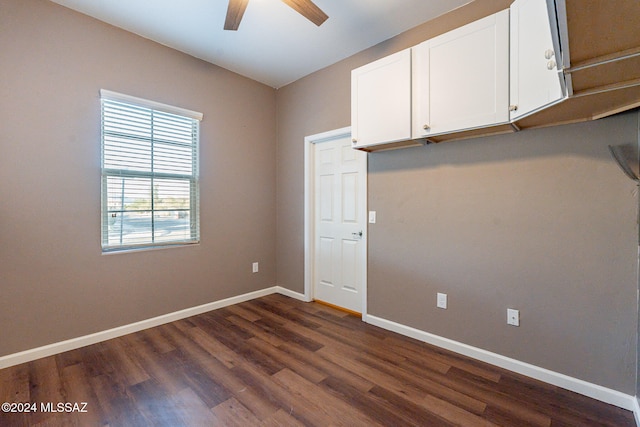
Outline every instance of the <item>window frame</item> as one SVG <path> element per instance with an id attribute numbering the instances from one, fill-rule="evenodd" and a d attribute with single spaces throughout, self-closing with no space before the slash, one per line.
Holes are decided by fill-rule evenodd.
<path id="1" fill-rule="evenodd" d="M 135 250 L 145 250 L 196 244 L 200 243 L 200 210 L 199 173 L 200 123 L 203 118 L 203 114 L 198 112 L 107 90 L 100 89 L 100 128 L 101 162 L 101 245 L 102 253 L 110 253 Z M 123 168 L 105 168 L 105 135 L 114 136 L 105 130 L 105 101 L 126 104 L 136 109 L 149 111 L 152 124 L 155 113 L 179 116 L 182 119 L 192 120 L 191 145 L 191 174 L 155 171 L 154 160 L 150 160 L 151 165 L 148 171 Z M 109 244 L 109 225 L 110 215 L 108 185 L 109 177 L 150 180 L 150 209 L 143 212 L 149 212 L 151 219 L 150 228 L 151 234 L 150 241 L 139 243 L 123 243 L 121 239 L 117 244 Z M 156 214 L 163 210 L 154 206 L 154 193 L 156 186 L 152 183 L 156 180 L 168 180 L 172 179 L 176 182 L 189 182 L 189 223 L 190 237 L 185 239 L 155 241 L 157 229 L 155 225 Z M 139 139 L 148 141 L 151 159 L 153 159 L 155 144 L 167 145 L 167 141 L 160 139 L 151 131 L 148 135 Z M 128 212 L 134 212 L 139 211 L 134 209 L 126 209 L 123 204 L 118 211 L 124 216 Z M 134 162 L 133 156 L 130 160 Z"/>

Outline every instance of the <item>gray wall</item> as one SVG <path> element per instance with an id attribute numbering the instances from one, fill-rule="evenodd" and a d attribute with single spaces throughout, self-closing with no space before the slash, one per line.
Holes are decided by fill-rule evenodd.
<path id="1" fill-rule="evenodd" d="M 369 154 L 369 209 L 378 211 L 378 223 L 369 226 L 368 313 L 626 393 L 635 395 L 637 328 L 637 190 L 610 159 L 606 144 L 636 146 L 638 138 L 638 112 L 591 122 L 415 148 Z M 412 45 L 442 31 L 436 25 L 423 25 L 278 90 L 278 209 L 277 284 L 303 292 L 303 137 L 345 126 L 350 124 L 350 69 Z M 520 328 L 506 326 L 506 308 L 521 310 Z M 436 292 L 449 293 L 449 310 L 435 308 Z M 461 22 L 473 4 L 453 12 L 448 22 Z M 497 11 L 505 2 L 492 2 Z"/>
<path id="2" fill-rule="evenodd" d="M 286 86 L 277 91 L 278 166 L 277 171 L 277 268 L 278 284 L 298 292 L 304 292 L 304 242 L 303 229 L 304 153 L 303 140 L 306 136 L 350 125 L 350 100 L 351 70 L 372 61 L 411 46 L 475 20 L 479 16 L 484 16 L 508 8 L 512 0 L 483 0 L 472 2 L 447 14 L 446 18 L 426 23 Z"/>
<path id="3" fill-rule="evenodd" d="M 619 171 L 608 155 L 607 144 L 630 144 L 637 139 L 637 112 L 595 122 L 522 132 L 514 135 L 476 139 L 369 156 L 369 208 L 378 212 L 378 223 L 369 227 L 369 310 L 371 314 L 631 394 L 635 394 L 636 332 L 636 186 Z M 506 326 L 506 308 L 520 309 L 521 327 Z M 449 294 L 449 308 L 445 311 L 434 308 L 437 291 Z"/>
<path id="4" fill-rule="evenodd" d="M 275 91 L 268 87 L 44 0 L 0 0 L 0 303 L 0 356 L 130 323 L 275 285 L 275 111 Z M 103 88 L 203 112 L 201 128 L 201 244 L 197 246 L 101 256 L 100 239 L 100 138 L 99 90 Z M 251 262 L 260 261 L 260 273 L 251 274 Z"/>

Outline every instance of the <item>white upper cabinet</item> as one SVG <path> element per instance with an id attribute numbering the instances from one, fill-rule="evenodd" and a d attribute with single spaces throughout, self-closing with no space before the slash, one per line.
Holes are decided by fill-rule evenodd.
<path id="1" fill-rule="evenodd" d="M 561 61 L 559 52 L 555 52 L 552 31 L 556 31 L 555 9 L 552 5 L 553 22 L 550 18 L 546 0 L 517 0 L 510 6 L 510 19 L 511 23 L 510 32 L 511 53 L 510 64 L 510 107 L 511 111 L 510 119 L 515 120 L 546 107 L 564 98 L 564 79 L 563 74 L 558 65 Z"/>
<path id="2" fill-rule="evenodd" d="M 516 130 L 520 119 L 564 100 L 566 92 L 559 39 L 555 4 L 564 0 L 515 0 L 510 8 L 478 20 L 352 71 L 352 123 L 353 147 L 369 151 L 415 145 L 431 138 L 435 141 L 453 139 L 470 134 L 478 135 L 497 131 L 502 132 Z"/>
<path id="3" fill-rule="evenodd" d="M 352 71 L 352 111 L 351 109 L 353 147 L 358 148 L 384 143 L 411 140 L 411 49 L 407 49 L 356 69 Z"/>
<path id="4" fill-rule="evenodd" d="M 413 81 L 413 97 L 412 138 L 419 138 L 506 123 L 509 121 L 509 10 L 504 10 L 429 40 L 412 49 L 413 63 L 412 77 Z"/>

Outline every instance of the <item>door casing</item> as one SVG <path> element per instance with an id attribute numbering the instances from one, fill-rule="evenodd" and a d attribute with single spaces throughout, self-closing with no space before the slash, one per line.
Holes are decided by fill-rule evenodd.
<path id="1" fill-rule="evenodd" d="M 304 246 L 305 250 L 304 265 L 304 289 L 305 301 L 313 301 L 314 297 L 314 288 L 313 283 L 314 277 L 315 247 L 314 243 L 315 231 L 315 184 L 314 179 L 315 157 L 315 144 L 346 137 L 351 138 L 351 126 L 342 128 L 305 137 L 304 142 L 305 171 L 304 178 Z M 366 322 L 367 310 L 367 246 L 365 243 L 362 270 L 362 320 Z M 367 205 L 363 208 L 367 211 Z M 365 205 L 367 199 L 365 194 Z"/>

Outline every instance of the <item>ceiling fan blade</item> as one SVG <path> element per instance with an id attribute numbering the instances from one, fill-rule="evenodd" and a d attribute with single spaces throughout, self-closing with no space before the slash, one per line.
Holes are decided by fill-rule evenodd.
<path id="1" fill-rule="evenodd" d="M 327 20 L 328 16 L 316 5 L 310 0 L 281 0 L 302 15 L 315 24 L 319 26 Z"/>
<path id="2" fill-rule="evenodd" d="M 224 30 L 232 30 L 234 31 L 238 29 L 249 0 L 229 0 L 226 18 L 224 26 Z"/>

